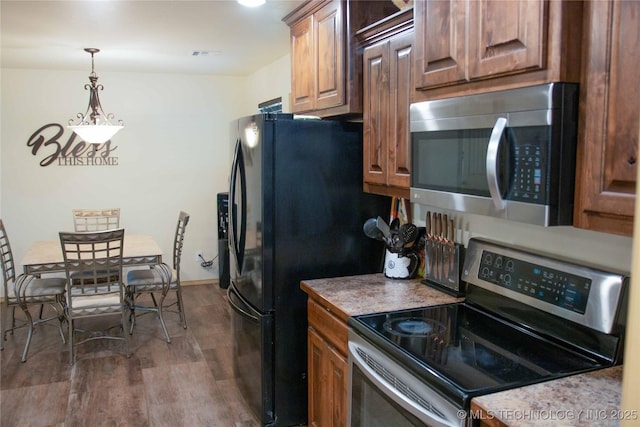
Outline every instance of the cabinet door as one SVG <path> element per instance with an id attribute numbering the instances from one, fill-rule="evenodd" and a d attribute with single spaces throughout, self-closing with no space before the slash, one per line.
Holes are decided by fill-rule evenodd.
<path id="1" fill-rule="evenodd" d="M 389 84 L 390 88 L 389 129 L 388 141 L 389 147 L 388 172 L 388 183 L 392 186 L 406 188 L 410 188 L 410 181 L 411 161 L 409 108 L 411 101 L 411 96 L 414 86 L 412 78 L 413 58 L 412 48 L 414 32 L 407 32 L 403 34 L 390 39 L 390 72 Z"/>
<path id="2" fill-rule="evenodd" d="M 585 29 L 581 91 L 581 109 L 578 159 L 575 225 L 582 228 L 632 236 L 636 184 L 638 135 L 640 128 L 640 78 L 638 74 L 640 65 L 640 2 L 635 1 L 593 1 L 585 3 Z"/>
<path id="3" fill-rule="evenodd" d="M 312 30 L 313 18 L 310 16 L 303 19 L 292 26 L 290 30 L 291 38 L 291 69 L 292 89 L 291 110 L 294 112 L 303 112 L 312 110 L 314 106 L 315 95 L 314 84 L 314 74 L 312 71 L 314 67 L 313 35 Z"/>
<path id="4" fill-rule="evenodd" d="M 493 0 L 474 0 L 469 3 L 469 34 L 468 59 L 469 79 L 477 79 L 495 75 L 512 73 L 518 71 L 542 69 L 545 65 L 545 44 L 547 40 L 547 2 L 538 0 L 521 0 L 515 1 Z"/>
<path id="5" fill-rule="evenodd" d="M 348 382 L 348 361 L 334 349 L 330 347 L 327 352 L 328 395 L 330 403 L 328 409 L 330 412 L 331 427 L 345 427 L 347 423 Z"/>
<path id="6" fill-rule="evenodd" d="M 309 418 L 308 422 L 309 426 L 324 427 L 346 427 L 347 407 L 348 365 L 346 359 L 324 341 L 313 329 L 309 327 L 308 334 L 308 364 Z"/>
<path id="7" fill-rule="evenodd" d="M 344 47 L 345 43 L 344 36 L 345 31 L 343 21 L 342 4 L 341 0 L 336 0 L 325 6 L 313 15 L 313 22 L 316 52 L 315 78 L 316 96 L 316 109 L 323 109 L 345 104 L 345 88 Z"/>
<path id="8" fill-rule="evenodd" d="M 385 41 L 366 48 L 363 54 L 363 100 L 364 104 L 363 113 L 363 154 L 364 158 L 363 165 L 363 178 L 365 182 L 373 184 L 386 185 L 387 181 L 387 153 L 388 149 L 387 140 L 389 125 L 389 42 Z"/>
<path id="9" fill-rule="evenodd" d="M 322 407 L 326 404 L 327 400 L 326 372 L 324 368 L 325 360 L 327 356 L 327 345 L 311 327 L 308 331 L 308 397 L 309 405 L 308 424 L 312 427 L 320 427 L 325 426 Z"/>
<path id="10" fill-rule="evenodd" d="M 414 3 L 415 26 L 415 70 L 416 86 L 421 89 L 446 85 L 466 80 L 466 71 L 465 48 L 467 27 L 465 23 L 468 12 L 468 2 L 464 0 L 421 0 Z"/>

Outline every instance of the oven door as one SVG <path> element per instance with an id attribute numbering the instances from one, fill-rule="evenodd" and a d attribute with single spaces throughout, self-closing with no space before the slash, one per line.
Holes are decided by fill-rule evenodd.
<path id="1" fill-rule="evenodd" d="M 419 427 L 464 426 L 467 412 L 445 399 L 432 389 L 356 333 L 349 330 L 349 392 L 348 425 L 352 427 L 383 427 L 392 426 L 396 427 L 413 426 Z"/>

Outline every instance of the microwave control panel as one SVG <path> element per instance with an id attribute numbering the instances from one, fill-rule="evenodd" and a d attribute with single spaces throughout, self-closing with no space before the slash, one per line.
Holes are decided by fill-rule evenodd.
<path id="1" fill-rule="evenodd" d="M 535 127 L 513 128 L 509 130 L 513 135 L 512 158 L 513 165 L 510 189 L 508 199 L 530 203 L 547 204 L 547 187 L 548 177 L 544 166 L 547 162 L 546 146 L 550 130 L 549 126 L 533 126 Z M 529 141 L 521 144 L 520 141 Z"/>

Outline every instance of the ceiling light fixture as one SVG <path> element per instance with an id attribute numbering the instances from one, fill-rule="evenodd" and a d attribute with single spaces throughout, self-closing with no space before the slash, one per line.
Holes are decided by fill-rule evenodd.
<path id="1" fill-rule="evenodd" d="M 237 0 L 238 3 L 244 6 L 249 7 L 256 7 L 265 4 L 266 0 Z"/>
<path id="2" fill-rule="evenodd" d="M 77 121 L 74 125 L 74 119 L 70 119 L 68 128 L 73 130 L 78 136 L 88 143 L 100 144 L 106 142 L 124 127 L 122 120 L 118 120 L 116 126 L 110 122 L 114 117 L 113 113 L 105 113 L 102 108 L 99 98 L 98 91 L 103 89 L 103 85 L 97 83 L 98 77 L 94 70 L 94 54 L 101 50 L 94 48 L 85 48 L 84 50 L 91 54 L 91 73 L 89 76 L 90 84 L 85 84 L 85 90 L 90 90 L 90 95 L 88 108 L 84 114 L 80 113 L 77 114 Z"/>

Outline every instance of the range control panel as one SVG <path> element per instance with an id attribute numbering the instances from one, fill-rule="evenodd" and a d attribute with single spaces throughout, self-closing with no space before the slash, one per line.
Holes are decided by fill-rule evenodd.
<path id="1" fill-rule="evenodd" d="M 478 274 L 478 278 L 503 287 L 577 313 L 584 314 L 587 304 L 591 287 L 591 279 L 572 274 L 489 251 L 482 251 L 481 264 Z"/>
<path id="2" fill-rule="evenodd" d="M 467 302 L 483 305 L 488 304 L 499 310 L 520 309 L 502 304 L 499 298 L 492 299 L 490 294 L 495 294 L 608 334 L 612 333 L 615 327 L 626 321 L 627 292 L 629 283 L 629 274 L 605 270 L 561 257 L 476 237 L 469 239 L 461 277 L 467 284 Z M 492 306 L 492 301 L 497 302 L 501 307 Z"/>

